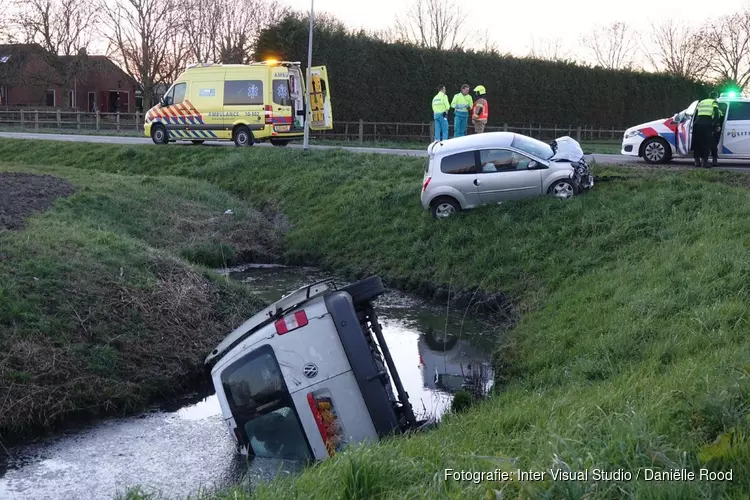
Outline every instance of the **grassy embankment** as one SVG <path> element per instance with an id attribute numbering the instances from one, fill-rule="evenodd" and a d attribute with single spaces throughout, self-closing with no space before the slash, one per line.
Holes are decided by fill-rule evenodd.
<path id="1" fill-rule="evenodd" d="M 330 139 L 323 137 L 312 137 L 310 143 L 316 145 L 381 148 L 396 149 L 426 149 L 430 141 L 366 140 L 361 143 L 357 140 L 346 140 Z M 41 128 L 37 130 L 32 127 L 16 127 L 0 126 L 0 132 L 26 132 L 56 134 L 91 135 L 100 136 L 119 136 L 145 138 L 143 132 L 130 129 L 122 129 L 119 133 L 115 130 L 65 129 L 59 130 L 55 128 Z M 596 140 L 584 141 L 580 144 L 586 154 L 620 154 L 621 141 L 608 140 Z M 299 140 L 291 143 L 301 145 L 303 141 Z"/>
<path id="2" fill-rule="evenodd" d="M 480 209 L 449 221 L 432 221 L 417 203 L 424 160 L 371 155 L 353 156 L 340 151 L 305 153 L 292 150 L 167 147 L 163 148 L 39 143 L 32 149 L 23 142 L 0 143 L 0 156 L 9 162 L 30 162 L 124 173 L 186 176 L 204 180 L 258 203 L 275 199 L 295 227 L 287 234 L 285 259 L 331 266 L 357 276 L 375 272 L 406 289 L 426 290 L 425 283 L 506 291 L 513 297 L 522 321 L 498 346 L 497 365 L 504 390 L 464 415 L 447 418 L 436 432 L 348 452 L 295 477 L 257 488 L 261 498 L 360 498 L 467 497 L 500 490 L 520 491 L 529 497 L 608 498 L 633 495 L 644 498 L 747 497 L 750 493 L 750 448 L 748 441 L 750 401 L 747 281 L 750 276 L 750 238 L 746 231 L 750 210 L 747 177 L 729 173 L 599 169 L 598 174 L 615 173 L 623 177 L 598 184 L 590 194 L 565 203 L 545 198 Z M 639 468 L 698 470 L 702 466 L 712 471 L 733 469 L 733 482 L 664 482 L 626 481 L 554 482 L 506 483 L 443 481 L 443 470 L 548 470 L 622 469 L 635 475 Z M 232 490 L 217 497 L 237 498 Z M 719 436 L 723 445 L 709 446 Z"/>
<path id="3" fill-rule="evenodd" d="M 0 433 L 3 443 L 33 431 L 45 430 L 77 413 L 87 416 L 134 411 L 153 401 L 184 395 L 203 382 L 202 362 L 208 350 L 261 304 L 243 288 L 191 265 L 187 261 L 218 267 L 239 260 L 270 260 L 280 246 L 282 237 L 265 216 L 207 182 L 180 178 L 119 175 L 59 167 L 0 164 L 0 177 L 4 171 L 47 172 L 62 177 L 77 187 L 72 196 L 59 199 L 49 211 L 29 217 L 22 229 L 0 230 Z M 29 200 L 10 200 L 20 208 Z M 27 148 L 29 143 L 17 143 L 13 146 Z M 223 214 L 231 208 L 235 215 Z"/>

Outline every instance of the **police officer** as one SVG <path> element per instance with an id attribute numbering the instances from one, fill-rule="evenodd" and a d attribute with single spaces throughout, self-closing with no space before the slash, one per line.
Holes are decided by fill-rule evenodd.
<path id="1" fill-rule="evenodd" d="M 473 100 L 469 92 L 470 87 L 467 83 L 461 86 L 461 92 L 455 95 L 451 103 L 451 106 L 454 110 L 454 137 L 458 137 L 466 135 L 469 113 L 473 106 Z"/>
<path id="2" fill-rule="evenodd" d="M 450 106 L 444 85 L 440 85 L 438 88 L 438 92 L 432 100 L 432 107 L 434 119 L 435 131 L 435 141 L 446 140 L 448 139 L 448 131 L 449 127 L 448 122 L 448 113 Z"/>
<path id="3" fill-rule="evenodd" d="M 718 121 L 721 111 L 715 98 L 717 93 L 711 92 L 708 99 L 701 100 L 697 106 L 695 122 L 693 126 L 692 140 L 696 167 L 708 167 L 708 158 L 713 147 L 714 139 L 714 124 Z"/>

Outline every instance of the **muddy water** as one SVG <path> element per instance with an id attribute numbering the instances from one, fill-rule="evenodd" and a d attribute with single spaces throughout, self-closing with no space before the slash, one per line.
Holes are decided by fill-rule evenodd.
<path id="1" fill-rule="evenodd" d="M 215 395 L 204 399 L 155 409 L 138 416 L 109 420 L 36 443 L 10 449 L 4 465 L 0 463 L 0 499 L 109 499 L 135 485 L 140 485 L 145 492 L 157 493 L 170 498 L 183 498 L 204 490 L 244 481 L 251 484 L 299 471 L 300 464 L 262 459 L 255 459 L 249 467 L 235 451 L 234 444 L 224 424 Z M 440 416 L 450 405 L 453 392 L 462 385 L 470 372 L 482 372 L 491 382 L 492 374 L 489 366 L 490 340 L 497 332 L 494 327 L 467 320 L 461 311 L 450 311 L 439 305 L 431 305 L 405 294 L 390 291 L 375 302 L 385 337 L 416 414 Z M 255 266 L 229 273 L 232 278 L 246 283 L 256 293 L 269 302 L 305 284 L 327 277 L 315 269 Z M 444 331 L 462 338 L 445 339 Z"/>

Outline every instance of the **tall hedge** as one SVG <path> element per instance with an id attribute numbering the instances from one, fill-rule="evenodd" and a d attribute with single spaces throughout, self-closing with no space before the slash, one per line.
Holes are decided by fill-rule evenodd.
<path id="1" fill-rule="evenodd" d="M 313 36 L 313 65 L 326 65 L 329 72 L 335 119 L 341 121 L 423 122 L 432 118 L 431 101 L 438 84 L 445 83 L 450 99 L 465 82 L 473 87 L 480 84 L 487 88 L 490 107 L 490 124 L 499 124 L 590 125 L 620 128 L 671 115 L 686 108 L 689 103 L 706 95 L 707 89 L 703 84 L 686 79 L 660 74 L 592 68 L 571 63 L 555 62 L 460 51 L 441 51 L 379 41 L 362 33 L 351 33 L 335 22 L 317 24 Z M 256 59 L 277 58 L 307 63 L 308 26 L 306 19 L 298 14 L 292 14 L 262 32 L 257 42 Z"/>

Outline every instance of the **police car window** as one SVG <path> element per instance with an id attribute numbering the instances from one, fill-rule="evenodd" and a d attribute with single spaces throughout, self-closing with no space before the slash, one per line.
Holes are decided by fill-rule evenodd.
<path id="1" fill-rule="evenodd" d="M 181 83 L 174 86 L 174 91 L 172 99 L 170 104 L 178 104 L 184 101 L 186 92 L 186 87 L 187 87 L 186 83 Z"/>
<path id="2" fill-rule="evenodd" d="M 475 172 L 476 166 L 475 153 L 472 151 L 450 155 L 445 157 L 441 160 L 441 172 L 449 174 L 469 174 Z"/>
<path id="3" fill-rule="evenodd" d="M 729 106 L 729 111 L 728 115 L 727 120 L 731 121 L 750 120 L 750 102 L 732 102 Z"/>
<path id="4" fill-rule="evenodd" d="M 283 106 L 290 106 L 291 104 L 289 81 L 288 79 L 279 79 L 277 80 L 273 80 L 273 102 L 278 105 Z"/>
<path id="5" fill-rule="evenodd" d="M 224 88 L 224 105 L 264 105 L 264 91 L 263 82 L 259 80 L 240 80 L 238 81 L 225 81 Z"/>

